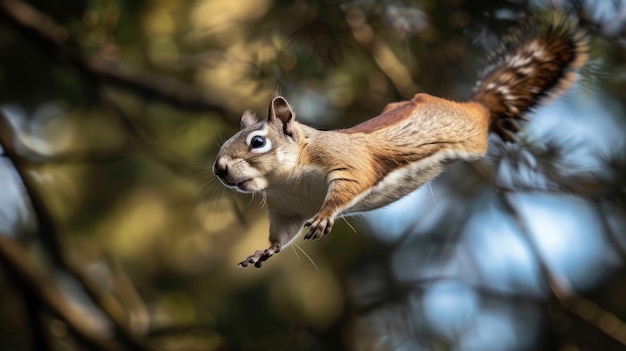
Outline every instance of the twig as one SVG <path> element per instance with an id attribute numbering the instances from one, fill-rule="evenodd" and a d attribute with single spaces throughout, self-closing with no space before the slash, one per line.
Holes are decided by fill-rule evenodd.
<path id="1" fill-rule="evenodd" d="M 620 257 L 621 263 L 623 266 L 626 265 L 626 248 L 620 241 L 619 237 L 614 231 L 609 222 L 607 218 L 606 212 L 603 208 L 603 202 L 599 199 L 593 202 L 593 208 L 595 212 L 596 216 L 602 225 L 603 231 L 607 240 L 611 245 Z"/>

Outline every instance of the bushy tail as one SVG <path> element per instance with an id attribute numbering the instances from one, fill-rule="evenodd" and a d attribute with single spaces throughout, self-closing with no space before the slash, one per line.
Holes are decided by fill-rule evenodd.
<path id="1" fill-rule="evenodd" d="M 479 81 L 474 92 L 473 100 L 481 103 L 489 109 L 491 114 L 490 129 L 506 141 L 515 141 L 514 135 L 519 129 L 515 119 L 525 119 L 523 114 L 550 98 L 557 96 L 567 90 L 578 78 L 580 68 L 584 66 L 588 59 L 588 47 L 586 33 L 564 16 L 553 16 L 546 24 L 542 24 L 537 20 L 533 20 L 503 40 L 503 44 L 496 54 L 492 65 L 487 69 L 483 79 Z"/>

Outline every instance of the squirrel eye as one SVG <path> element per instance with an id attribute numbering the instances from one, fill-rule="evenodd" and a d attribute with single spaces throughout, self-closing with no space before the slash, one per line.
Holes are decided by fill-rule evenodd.
<path id="1" fill-rule="evenodd" d="M 246 144 L 250 147 L 250 151 L 254 153 L 266 153 L 272 149 L 272 141 L 264 136 L 268 132 L 264 129 L 262 130 L 254 131 L 247 136 L 246 140 Z"/>
<path id="2" fill-rule="evenodd" d="M 246 143 L 250 146 L 250 151 L 259 154 L 270 151 L 272 148 L 272 141 L 266 138 L 265 137 L 264 132 L 258 131 L 250 133 L 246 139 Z"/>
<path id="3" fill-rule="evenodd" d="M 254 149 L 263 147 L 266 143 L 266 139 L 264 137 L 257 135 L 252 138 L 250 142 L 250 146 Z"/>

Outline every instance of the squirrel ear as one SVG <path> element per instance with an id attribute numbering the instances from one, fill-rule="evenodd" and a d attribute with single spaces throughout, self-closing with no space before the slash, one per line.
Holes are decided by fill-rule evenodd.
<path id="1" fill-rule="evenodd" d="M 295 115 L 293 111 L 289 105 L 286 99 L 280 96 L 276 96 L 278 97 L 273 98 L 269 106 L 268 121 L 273 124 L 282 129 L 284 134 L 296 139 L 295 122 Z"/>
<path id="2" fill-rule="evenodd" d="M 257 122 L 255 113 L 250 110 L 245 110 L 241 118 L 240 125 L 240 129 L 243 129 L 247 127 L 256 123 Z"/>

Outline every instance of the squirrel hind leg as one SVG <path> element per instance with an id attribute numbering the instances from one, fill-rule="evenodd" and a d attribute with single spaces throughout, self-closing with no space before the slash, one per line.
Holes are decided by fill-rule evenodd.
<path id="1" fill-rule="evenodd" d="M 271 211 L 269 211 L 270 227 L 270 233 L 269 237 L 270 245 L 268 248 L 256 251 L 238 264 L 239 267 L 246 267 L 253 264 L 256 268 L 260 268 L 263 264 L 263 263 L 289 245 L 296 237 L 300 231 L 305 221 L 304 218 L 296 214 L 287 215 L 281 214 Z"/>

